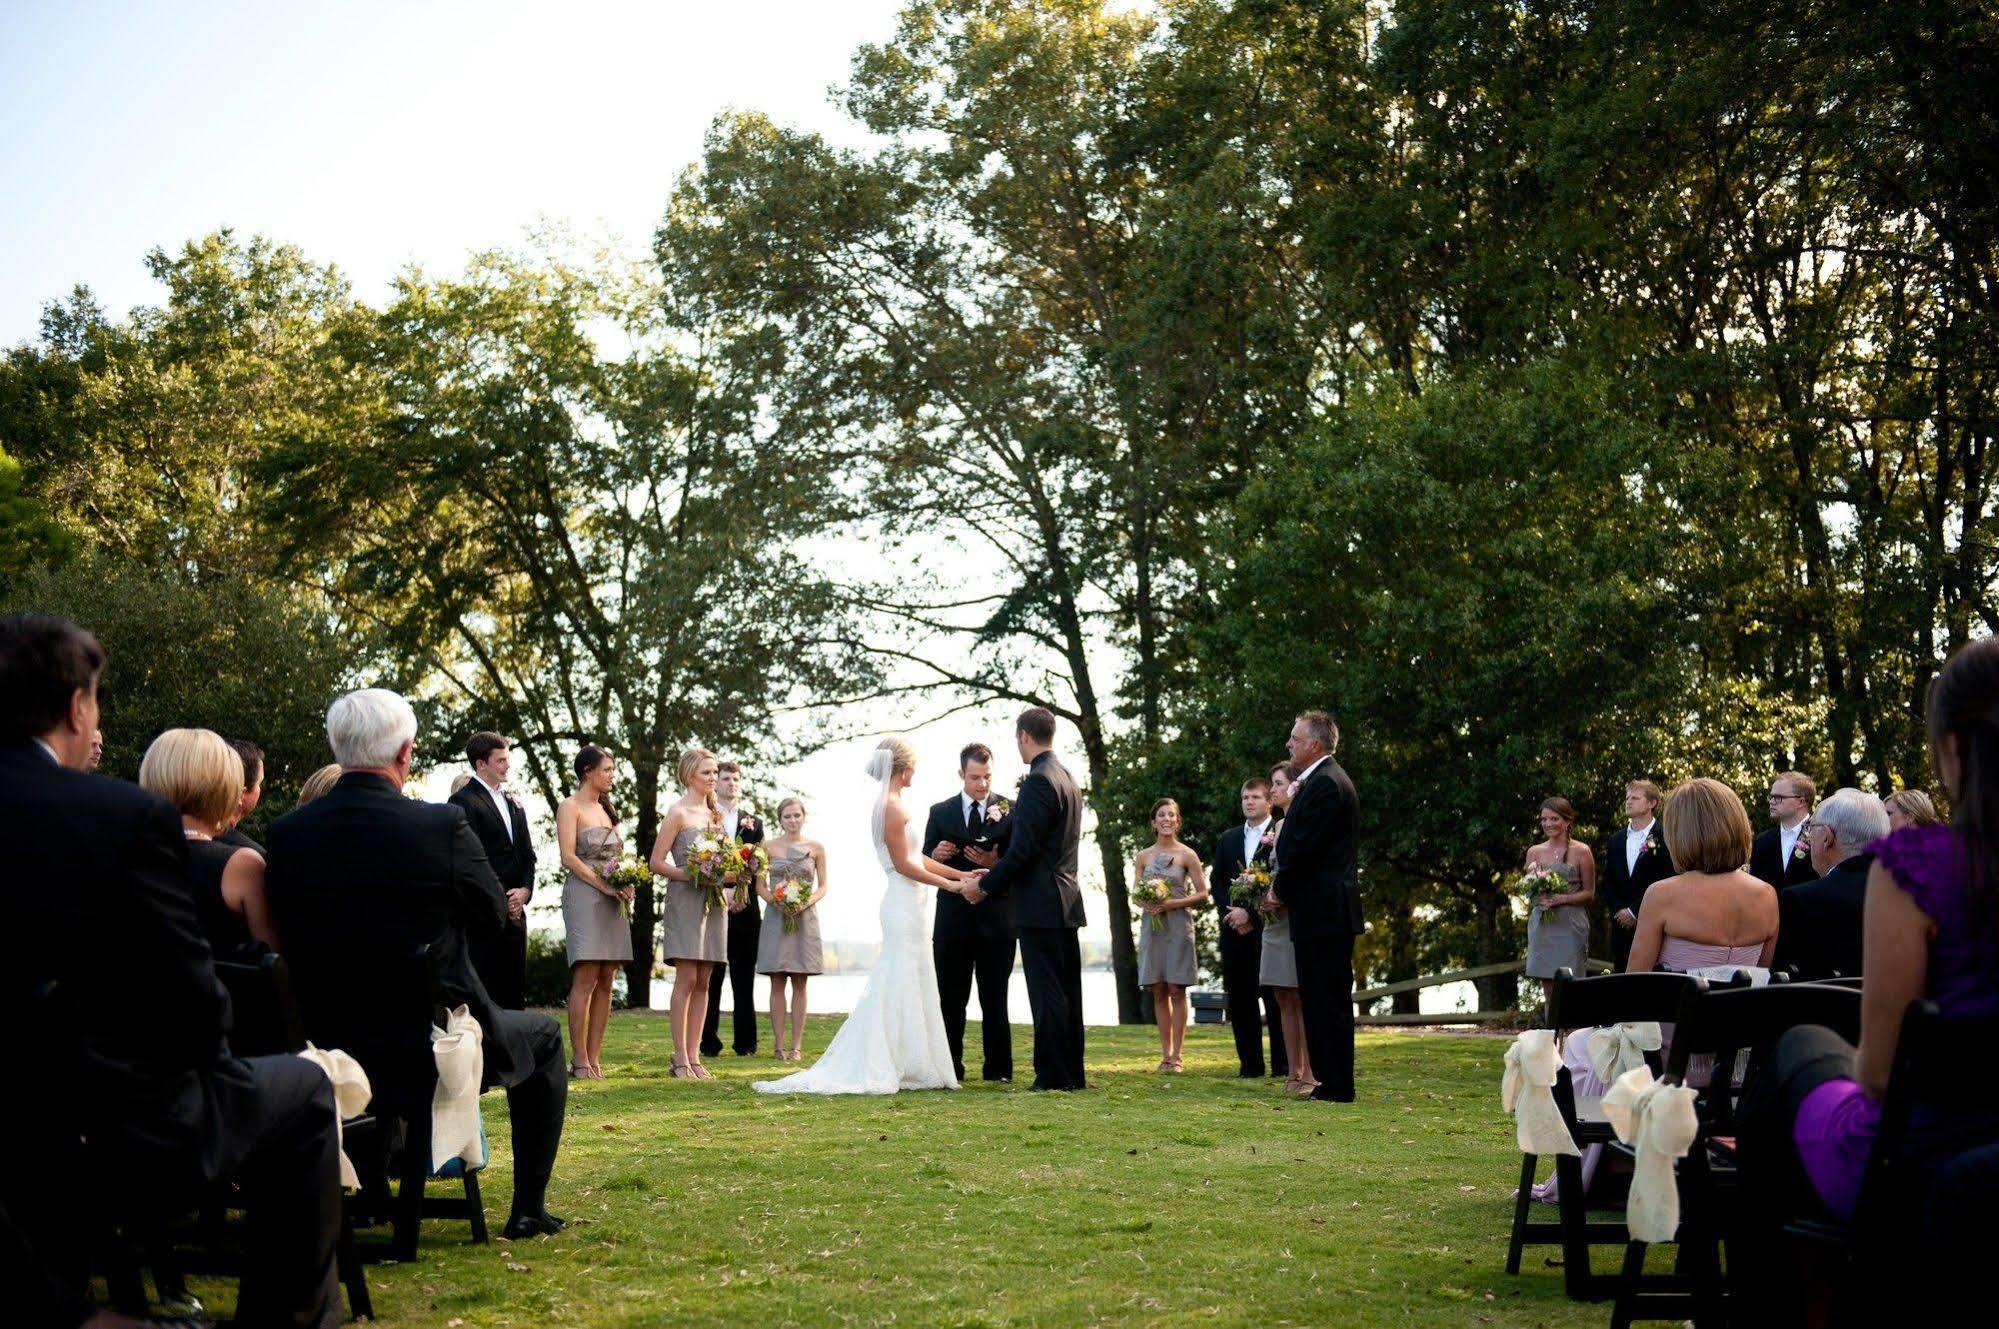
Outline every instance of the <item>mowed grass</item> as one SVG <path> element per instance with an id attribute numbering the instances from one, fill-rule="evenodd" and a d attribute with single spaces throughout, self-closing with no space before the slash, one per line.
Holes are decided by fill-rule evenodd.
<path id="1" fill-rule="evenodd" d="M 1522 1277 L 1503 1275 L 1510 1193 L 1519 1160 L 1497 1093 L 1504 1042 L 1477 1036 L 1363 1033 L 1359 1050 L 1360 1102 L 1342 1106 L 1287 1100 L 1272 1082 L 1239 1081 L 1226 1029 L 1190 1030 L 1185 1075 L 1157 1076 L 1157 1036 L 1146 1027 L 1089 1030 L 1090 1092 L 1031 1095 L 1021 1083 L 873 1098 L 763 1098 L 749 1084 L 782 1072 L 769 1056 L 715 1058 L 716 1083 L 671 1080 L 665 1018 L 621 1013 L 610 1025 L 604 1082 L 572 1082 L 567 1129 L 549 1206 L 572 1222 L 561 1236 L 511 1244 L 497 1239 L 512 1189 L 504 1096 L 484 1098 L 495 1163 L 484 1176 L 493 1244 L 471 1246 L 463 1222 L 427 1223 L 419 1261 L 369 1266 L 378 1317 L 384 1325 L 945 1324 L 1600 1325 L 1608 1309 L 1565 1301 L 1549 1247 L 1531 1251 Z M 824 1048 L 839 1020 L 813 1021 L 806 1057 Z M 1016 1028 L 1017 1056 L 1025 1072 L 1030 1038 Z"/>

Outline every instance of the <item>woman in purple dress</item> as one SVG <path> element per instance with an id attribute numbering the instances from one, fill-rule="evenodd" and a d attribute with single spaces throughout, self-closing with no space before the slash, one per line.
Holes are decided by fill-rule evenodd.
<path id="1" fill-rule="evenodd" d="M 1823 1027 L 1795 1028 L 1778 1043 L 1765 1070 L 1745 1095 L 1742 1114 L 1743 1193 L 1757 1203 L 1746 1237 L 1755 1244 L 1749 1264 L 1763 1276 L 1751 1281 L 1770 1293 L 1772 1322 L 1795 1320 L 1805 1300 L 1793 1261 L 1783 1255 L 1778 1232 L 1785 1218 L 1806 1211 L 1851 1218 L 1880 1119 L 1880 1111 L 1905 1011 L 1919 997 L 1934 1001 L 1947 1018 L 1999 1014 L 1999 889 L 1995 889 L 1995 863 L 1999 863 L 1999 638 L 1985 638 L 1955 653 L 1930 688 L 1927 713 L 1932 763 L 1956 810 L 1950 825 L 1909 826 L 1874 844 L 1863 919 L 1863 995 L 1858 1049 Z M 1989 1104 L 1950 1113 L 1918 1105 L 1909 1124 L 1909 1154 L 1920 1163 L 1938 1167 L 1963 1152 L 1999 1140 L 1999 1109 Z"/>

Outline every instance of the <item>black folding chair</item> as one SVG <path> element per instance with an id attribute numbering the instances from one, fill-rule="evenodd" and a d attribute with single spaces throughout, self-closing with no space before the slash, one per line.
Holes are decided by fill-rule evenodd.
<path id="1" fill-rule="evenodd" d="M 1999 1063 L 1989 1055 L 1963 1056 L 1964 1049 L 1999 1049 L 1999 1016 L 1947 1019 L 1933 1002 L 1918 999 L 1905 1011 L 1875 1138 L 1851 1223 L 1844 1224 L 1828 1219 L 1796 1219 L 1785 1228 L 1792 1238 L 1834 1255 L 1845 1276 L 1837 1304 L 1845 1309 L 1845 1323 L 1871 1323 L 1895 1308 L 1876 1301 L 1902 1284 L 1892 1273 L 1909 1247 L 1932 1175 L 1933 1161 L 1915 1157 L 1908 1127 L 1917 1107 L 1946 1114 L 1971 1112 L 1999 1100 Z"/>
<path id="2" fill-rule="evenodd" d="M 463 1198 L 425 1195 L 430 1175 L 431 1115 L 437 1076 L 429 1031 L 447 1019 L 441 976 L 443 952 L 427 944 L 397 956 L 368 958 L 369 982 L 361 990 L 335 979 L 340 967 L 358 962 L 355 957 L 295 955 L 298 987 L 306 1030 L 320 1046 L 340 1048 L 359 1060 L 368 1075 L 373 1095 L 371 1110 L 381 1132 L 377 1149 L 370 1154 L 359 1204 L 368 1207 L 372 1218 L 387 1200 L 393 1228 L 390 1259 L 414 1261 L 424 1218 L 461 1218 L 469 1222 L 473 1243 L 486 1244 L 488 1235 L 477 1172 L 467 1167 L 463 1174 Z M 400 1184 L 391 1200 L 387 1189 L 392 1178 Z"/>
<path id="3" fill-rule="evenodd" d="M 1681 1202 L 1678 1268 L 1673 1276 L 1644 1274 L 1647 1243 L 1629 1240 L 1612 1321 L 1612 1329 L 1623 1329 L 1637 1319 L 1691 1320 L 1699 1327 L 1722 1325 L 1726 1311 L 1721 1262 L 1726 1195 L 1734 1180 L 1734 1167 L 1710 1157 L 1713 1140 L 1735 1135 L 1735 1071 L 1742 1054 L 1747 1053 L 1746 1078 L 1755 1076 L 1776 1041 L 1792 1027 L 1820 1024 L 1857 1040 L 1861 994 L 1849 988 L 1812 983 L 1777 983 L 1761 988 L 1708 986 L 1689 992 L 1676 1021 L 1665 1080 L 1685 1086 L 1691 1061 L 1698 1056 L 1711 1057 L 1713 1070 L 1707 1084 L 1696 1086 L 1697 1135 L 1676 1170 Z"/>
<path id="4" fill-rule="evenodd" d="M 1558 1218 L 1553 1222 L 1530 1221 L 1531 1191 L 1539 1159 L 1523 1153 L 1506 1268 L 1508 1275 L 1518 1275 L 1525 1246 L 1558 1245 L 1562 1248 L 1565 1292 L 1573 1300 L 1599 1300 L 1616 1292 L 1617 1276 L 1591 1273 L 1591 1245 L 1623 1245 L 1627 1236 L 1620 1222 L 1589 1223 L 1580 1157 L 1557 1154 Z M 1543 1025 L 1561 1032 L 1631 1022 L 1672 1020 L 1688 990 L 1701 981 L 1678 973 L 1609 974 L 1580 980 L 1565 968 L 1557 976 Z M 1558 1071 L 1553 1095 L 1564 1122 L 1579 1148 L 1611 1144 L 1616 1138 L 1607 1121 L 1579 1119 L 1569 1070 L 1565 1065 Z M 1656 1053 L 1647 1057 L 1656 1073 L 1660 1068 Z"/>

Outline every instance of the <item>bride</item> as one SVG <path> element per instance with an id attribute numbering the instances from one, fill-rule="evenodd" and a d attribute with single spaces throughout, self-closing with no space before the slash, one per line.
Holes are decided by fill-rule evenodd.
<path id="1" fill-rule="evenodd" d="M 930 941 L 933 889 L 962 893 L 961 883 L 978 878 L 923 857 L 913 847 L 913 829 L 900 798 L 913 776 L 914 751 L 905 740 L 891 736 L 871 754 L 866 771 L 880 784 L 872 818 L 873 842 L 887 882 L 879 912 L 882 939 L 879 957 L 858 1001 L 822 1057 L 813 1066 L 773 1082 L 757 1082 L 753 1087 L 761 1093 L 892 1094 L 902 1089 L 958 1088 L 942 1018 Z"/>

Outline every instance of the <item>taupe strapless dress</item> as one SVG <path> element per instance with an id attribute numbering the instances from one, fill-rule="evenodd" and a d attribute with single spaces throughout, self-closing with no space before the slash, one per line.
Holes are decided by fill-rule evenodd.
<path id="1" fill-rule="evenodd" d="M 602 892 L 572 872 L 566 873 L 562 897 L 566 959 L 571 966 L 581 962 L 629 962 L 633 957 L 630 927 L 617 898 Z M 576 854 L 601 875 L 616 864 L 622 851 L 622 841 L 615 827 L 581 827 L 576 834 Z"/>
<path id="2" fill-rule="evenodd" d="M 693 882 L 665 880 L 666 891 L 662 914 L 662 952 L 669 962 L 681 960 L 724 962 L 727 957 L 727 908 L 711 905 L 707 891 Z M 699 827 L 684 828 L 676 837 L 670 851 L 673 862 L 684 870 L 691 846 L 704 833 Z"/>
<path id="3" fill-rule="evenodd" d="M 755 970 L 762 974 L 818 974 L 823 972 L 823 958 L 819 915 L 816 904 L 797 915 L 795 930 L 785 932 L 785 911 L 773 905 L 763 912 Z M 780 856 L 773 854 L 769 871 L 772 886 L 784 880 L 796 880 L 812 883 L 816 878 L 816 869 L 810 853 L 794 848 Z"/>

